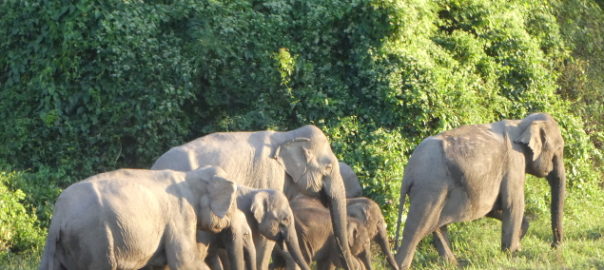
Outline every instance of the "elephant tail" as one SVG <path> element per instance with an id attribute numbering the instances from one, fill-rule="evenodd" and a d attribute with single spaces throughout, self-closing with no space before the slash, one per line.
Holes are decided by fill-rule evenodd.
<path id="1" fill-rule="evenodd" d="M 58 254 L 56 254 L 57 245 L 60 240 L 60 225 L 55 222 L 51 222 L 51 223 L 46 241 L 44 251 L 40 265 L 40 270 L 48 270 L 61 269 L 61 265 Z"/>
<path id="2" fill-rule="evenodd" d="M 399 204 L 397 221 L 395 238 L 394 245 L 394 250 L 397 250 L 399 246 L 399 241 L 400 229 L 402 221 L 402 214 L 407 194 L 409 189 L 409 185 L 405 185 L 410 181 L 405 181 L 405 179 L 403 179 L 400 196 L 399 199 Z"/>

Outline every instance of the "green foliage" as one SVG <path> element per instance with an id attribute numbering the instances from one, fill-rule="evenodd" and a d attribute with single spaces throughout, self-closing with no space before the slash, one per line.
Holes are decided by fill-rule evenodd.
<path id="1" fill-rule="evenodd" d="M 52 215 L 54 203 L 62 190 L 54 184 L 64 181 L 62 179 L 66 177 L 64 172 L 57 171 L 49 168 L 41 168 L 35 173 L 25 171 L 21 171 L 17 173 L 12 173 L 6 184 L 9 190 L 18 191 L 27 194 L 21 201 L 22 205 L 26 208 L 27 212 L 31 212 L 35 214 L 37 218 L 37 222 L 41 228 L 48 228 Z"/>
<path id="2" fill-rule="evenodd" d="M 165 149 L 164 145 L 178 143 L 174 139 L 186 133 L 187 121 L 181 105 L 193 96 L 191 74 L 194 69 L 181 52 L 180 41 L 172 21 L 186 15 L 186 11 L 165 5 L 146 5 L 116 1 L 82 1 L 69 3 L 29 1 L 2 1 L 1 6 L 0 34 L 3 38 L 0 47 L 5 52 L 0 59 L 0 104 L 1 130 L 0 158 L 21 169 L 51 167 L 70 172 L 61 184 L 65 185 L 80 177 L 122 165 L 145 166 L 151 157 Z"/>
<path id="3" fill-rule="evenodd" d="M 572 58 L 567 61 L 562 68 L 558 84 L 560 85 L 560 95 L 573 103 L 574 108 L 585 124 L 584 129 L 591 140 L 600 150 L 604 149 L 604 71 L 604 45 L 604 10 L 601 2 L 596 2 L 581 0 L 571 1 L 554 1 L 555 13 L 560 23 L 560 30 L 564 39 L 572 51 Z M 594 163 L 594 167 L 601 167 L 604 163 L 604 157 L 600 156 Z"/>
<path id="4" fill-rule="evenodd" d="M 11 190 L 21 189 L 28 194 L 22 203 L 36 214 L 46 228 L 58 189 L 92 174 L 121 167 L 147 167 L 166 149 L 211 132 L 270 129 L 285 130 L 315 123 L 330 137 L 336 155 L 354 168 L 367 194 L 381 204 L 389 224 L 394 225 L 400 183 L 408 156 L 423 138 L 460 125 L 521 118 L 535 111 L 549 112 L 560 122 L 566 144 L 565 160 L 570 194 L 587 194 L 599 189 L 603 178 L 602 167 L 604 78 L 603 15 L 601 4 L 588 0 L 557 1 L 413 0 L 365 0 L 161 1 L 84 0 L 66 3 L 54 1 L 9 0 L 0 2 L 0 134 L 0 166 L 27 172 L 8 184 Z M 548 212 L 549 196 L 531 187 L 532 179 L 527 186 L 527 211 L 534 215 Z"/>
<path id="5" fill-rule="evenodd" d="M 38 227 L 36 216 L 28 212 L 22 203 L 26 195 L 21 189 L 11 190 L 8 187 L 13 181 L 22 176 L 18 173 L 12 173 L 0 172 L 0 254 L 11 252 L 19 252 L 32 249 L 36 249 L 41 247 L 45 236 L 42 229 Z"/>

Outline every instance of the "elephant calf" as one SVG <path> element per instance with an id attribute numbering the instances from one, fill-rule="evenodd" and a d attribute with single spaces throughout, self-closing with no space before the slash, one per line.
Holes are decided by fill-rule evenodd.
<path id="1" fill-rule="evenodd" d="M 74 184 L 65 189 L 57 200 L 46 243 L 40 269 L 139 269 L 146 265 L 167 265 L 172 269 L 206 269 L 205 265 L 199 256 L 196 244 L 196 232 L 198 228 L 218 232 L 229 225 L 235 208 L 236 185 L 227 179 L 223 171 L 216 167 L 205 167 L 188 173 L 166 170 L 160 171 L 125 169 L 99 174 Z"/>
<path id="2" fill-rule="evenodd" d="M 381 212 L 379 205 L 374 201 L 365 197 L 358 197 L 354 198 L 349 198 L 347 201 L 348 216 L 357 218 L 367 230 L 369 238 L 379 245 L 387 260 L 392 269 L 398 270 L 396 262 L 390 248 L 385 220 Z M 370 265 L 371 259 L 371 254 L 369 249 L 367 249 L 359 254 L 361 260 L 367 269 L 371 269 Z"/>
<path id="3" fill-rule="evenodd" d="M 296 228 L 300 243 L 300 247 L 307 262 L 316 261 L 319 269 L 332 269 L 336 267 L 343 267 L 339 255 L 335 246 L 336 244 L 331 227 L 329 210 L 318 200 L 304 195 L 298 195 L 290 203 L 291 207 L 294 212 Z M 347 230 L 349 242 L 349 246 L 352 254 L 357 257 L 364 253 L 370 253 L 370 234 L 362 221 L 352 216 L 348 216 Z M 294 269 L 290 264 L 291 260 L 288 253 L 282 250 L 278 250 L 273 254 L 277 257 L 272 267 L 275 269 L 283 268 L 290 269 Z M 361 269 L 366 268 L 370 269 L 370 265 L 364 267 L 361 261 L 355 258 L 354 262 L 357 268 Z"/>

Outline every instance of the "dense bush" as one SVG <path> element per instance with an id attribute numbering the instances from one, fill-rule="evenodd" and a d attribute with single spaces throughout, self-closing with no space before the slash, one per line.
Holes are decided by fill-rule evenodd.
<path id="1" fill-rule="evenodd" d="M 572 58 L 567 60 L 562 71 L 559 79 L 560 93 L 562 97 L 572 102 L 584 121 L 586 132 L 594 143 L 600 149 L 604 149 L 604 71 L 604 33 L 604 12 L 602 8 L 604 1 L 596 2 L 581 0 L 555 2 L 555 13 L 560 23 L 560 31 L 566 43 L 572 51 Z M 603 166 L 602 157 L 599 157 L 599 161 L 595 166 Z"/>
<path id="2" fill-rule="evenodd" d="M 18 173 L 8 173 L 0 172 L 0 255 L 7 252 L 18 252 L 37 248 L 41 248 L 45 235 L 42 230 L 38 225 L 36 215 L 27 211 L 22 202 L 26 196 L 24 192 L 19 189 L 13 191 L 8 188 L 8 185 L 17 178 L 23 176 Z"/>
<path id="3" fill-rule="evenodd" d="M 120 167 L 145 167 L 170 147 L 214 131 L 274 129 L 286 130 L 310 123 L 320 126 L 330 137 L 335 153 L 357 171 L 367 194 L 382 204 L 389 221 L 393 221 L 403 169 L 410 152 L 422 138 L 463 124 L 491 122 L 504 118 L 521 118 L 530 112 L 544 111 L 556 116 L 563 128 L 567 147 L 566 160 L 570 190 L 575 193 L 595 187 L 600 178 L 592 163 L 599 153 L 592 143 L 601 141 L 602 120 L 592 120 L 582 113 L 602 109 L 590 106 L 590 98 L 601 97 L 602 86 L 592 77 L 601 72 L 601 61 L 588 64 L 591 71 L 577 80 L 572 72 L 588 68 L 580 61 L 602 52 L 602 48 L 584 49 L 582 58 L 576 56 L 577 43 L 597 45 L 602 35 L 579 39 L 580 33 L 565 37 L 588 22 L 572 23 L 563 18 L 585 18 L 579 13 L 562 13 L 557 7 L 569 5 L 600 19 L 601 8 L 587 0 L 565 1 L 408 0 L 404 1 L 375 0 L 169 1 L 49 1 L 9 0 L 0 3 L 0 119 L 0 164 L 19 170 L 43 171 L 49 182 L 63 187 L 85 176 Z M 581 112 L 573 109 L 579 96 L 585 101 Z M 39 192 L 41 198 L 51 198 L 54 192 Z M 582 82 L 594 82 L 588 87 L 575 89 Z"/>

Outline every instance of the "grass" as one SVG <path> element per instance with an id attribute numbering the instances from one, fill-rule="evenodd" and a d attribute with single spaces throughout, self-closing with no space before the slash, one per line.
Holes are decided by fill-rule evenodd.
<path id="1" fill-rule="evenodd" d="M 0 253 L 0 269 L 7 270 L 17 270 L 34 269 L 38 269 L 41 256 L 42 250 L 33 251 L 16 254 L 12 253 Z"/>
<path id="2" fill-rule="evenodd" d="M 449 227 L 453 251 L 459 261 L 459 266 L 448 265 L 440 260 L 436 251 L 430 244 L 431 236 L 427 237 L 420 243 L 412 264 L 412 269 L 521 269 L 604 269 L 604 192 L 601 187 L 589 188 L 594 192 L 568 192 L 566 201 L 564 225 L 565 231 L 565 240 L 561 247 L 554 249 L 550 248 L 551 237 L 550 217 L 547 204 L 549 200 L 548 187 L 544 179 L 528 179 L 526 188 L 527 214 L 532 221 L 528 232 L 521 242 L 522 247 L 521 251 L 509 254 L 500 251 L 501 222 L 491 219 L 485 218 L 470 222 L 454 224 Z M 0 254 L 0 269 L 6 270 L 21 269 L 37 269 L 40 261 L 41 251 L 35 251 L 17 254 L 8 253 Z M 388 265 L 381 256 L 377 256 L 378 249 L 374 247 L 374 269 L 388 269 Z"/>

